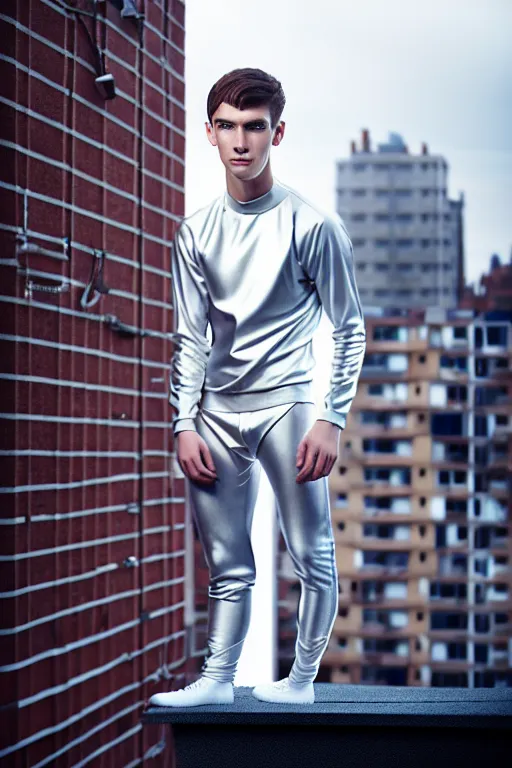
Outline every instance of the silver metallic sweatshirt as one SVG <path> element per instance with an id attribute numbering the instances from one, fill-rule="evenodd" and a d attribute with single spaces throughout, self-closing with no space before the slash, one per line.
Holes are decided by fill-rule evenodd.
<path id="1" fill-rule="evenodd" d="M 243 412 L 291 402 L 314 402 L 312 385 L 315 362 L 312 351 L 312 338 L 323 308 L 333 325 L 334 355 L 330 388 L 318 417 L 343 427 L 354 396 L 365 351 L 365 327 L 355 279 L 352 244 L 340 217 L 322 211 L 275 179 L 269 192 L 248 202 L 239 202 L 227 192 L 182 221 L 173 242 L 172 257 L 174 324 L 172 337 L 175 345 L 170 374 L 170 403 L 176 411 L 172 421 L 174 433 L 196 429 L 194 421 L 201 404 L 208 409 Z"/>

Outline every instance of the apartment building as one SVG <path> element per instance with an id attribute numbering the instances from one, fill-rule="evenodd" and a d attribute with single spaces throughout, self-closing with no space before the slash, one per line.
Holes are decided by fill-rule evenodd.
<path id="1" fill-rule="evenodd" d="M 339 612 L 317 681 L 426 686 L 488 687 L 512 684 L 511 551 L 508 517 L 511 511 L 511 402 L 512 312 L 491 312 L 475 316 L 472 310 L 423 309 L 367 312 L 367 353 L 346 429 L 341 433 L 339 459 L 329 479 L 340 590 Z M 279 625 L 281 673 L 286 674 L 294 652 L 299 586 L 282 539 L 280 543 Z"/>
<path id="2" fill-rule="evenodd" d="M 363 130 L 360 147 L 353 140 L 349 158 L 336 161 L 336 210 L 345 222 L 353 243 L 359 292 L 364 306 L 387 307 L 421 307 L 426 306 L 455 307 L 464 287 L 463 261 L 463 195 L 457 200 L 449 199 L 447 190 L 448 164 L 443 156 L 429 154 L 427 145 L 423 144 L 419 155 L 411 154 L 401 136 L 395 133 L 389 133 L 389 141 L 372 150 L 368 130 Z"/>

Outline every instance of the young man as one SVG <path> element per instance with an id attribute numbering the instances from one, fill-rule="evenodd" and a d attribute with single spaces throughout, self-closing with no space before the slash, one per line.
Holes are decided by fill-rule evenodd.
<path id="1" fill-rule="evenodd" d="M 314 702 L 314 682 L 338 609 L 338 585 L 327 478 L 337 458 L 338 438 L 353 399 L 365 351 L 365 329 L 354 273 L 352 245 L 340 218 L 324 212 L 272 177 L 269 151 L 283 140 L 285 124 L 280 118 L 286 100 L 279 81 L 259 69 L 244 68 L 227 73 L 212 87 L 207 100 L 207 135 L 226 169 L 226 193 L 182 221 L 175 238 L 172 258 L 175 346 L 171 371 L 170 402 L 177 412 L 173 420 L 178 460 L 188 480 L 194 517 L 210 573 L 208 651 L 199 680 L 181 690 L 153 695 L 149 703 L 165 706 L 187 706 L 233 702 L 233 680 L 248 627 L 255 570 L 250 533 L 261 465 L 267 474 L 277 499 L 280 526 L 301 585 L 296 656 L 289 677 L 272 684 L 256 686 L 252 695 L 266 701 L 309 703 Z M 330 391 L 319 415 L 314 404 L 312 338 L 323 308 L 334 325 L 334 360 Z M 208 323 L 212 333 L 211 345 L 206 336 Z"/>

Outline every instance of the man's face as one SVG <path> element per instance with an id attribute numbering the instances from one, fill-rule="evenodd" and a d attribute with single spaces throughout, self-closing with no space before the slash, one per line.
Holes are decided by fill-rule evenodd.
<path id="1" fill-rule="evenodd" d="M 266 106 L 240 110 L 223 102 L 212 116 L 212 125 L 206 123 L 207 135 L 211 144 L 218 147 L 220 158 L 227 171 L 240 180 L 249 180 L 257 177 L 267 165 L 269 158 L 271 146 L 279 144 L 283 136 L 285 123 L 281 121 L 272 131 L 269 108 Z M 247 163 L 237 163 L 233 161 L 242 159 L 250 161 Z"/>

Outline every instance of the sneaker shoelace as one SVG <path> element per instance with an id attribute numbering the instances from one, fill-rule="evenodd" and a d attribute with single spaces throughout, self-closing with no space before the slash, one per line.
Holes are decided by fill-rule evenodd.
<path id="1" fill-rule="evenodd" d="M 203 686 L 203 682 L 204 678 L 198 678 L 197 680 L 190 684 L 186 686 L 183 690 L 186 691 L 194 690 Z"/>

